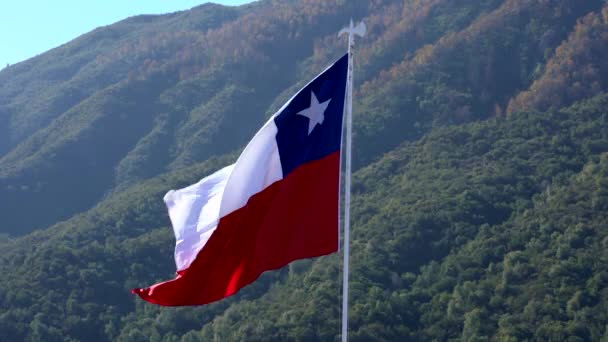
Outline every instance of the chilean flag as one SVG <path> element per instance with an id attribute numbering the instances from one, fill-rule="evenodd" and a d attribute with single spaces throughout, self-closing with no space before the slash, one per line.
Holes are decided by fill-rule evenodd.
<path id="1" fill-rule="evenodd" d="M 280 268 L 295 260 L 329 254 L 338 251 L 339 235 L 339 207 L 340 153 L 348 62 L 348 55 L 345 55 L 319 75 L 288 101 L 256 134 L 233 165 L 228 166 L 192 185 L 182 189 L 169 191 L 164 197 L 176 237 L 175 258 L 178 273 L 175 279 L 132 291 L 146 301 L 167 306 L 199 305 L 213 302 L 234 294 L 257 279 L 265 271 Z"/>

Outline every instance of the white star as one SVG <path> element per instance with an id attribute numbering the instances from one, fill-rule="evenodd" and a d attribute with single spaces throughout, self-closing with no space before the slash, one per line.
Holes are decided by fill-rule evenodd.
<path id="1" fill-rule="evenodd" d="M 317 124 L 322 124 L 324 120 L 324 113 L 331 100 L 330 99 L 320 104 L 315 94 L 311 90 L 311 100 L 310 107 L 296 114 L 301 115 L 309 118 L 308 136 L 313 131 Z"/>

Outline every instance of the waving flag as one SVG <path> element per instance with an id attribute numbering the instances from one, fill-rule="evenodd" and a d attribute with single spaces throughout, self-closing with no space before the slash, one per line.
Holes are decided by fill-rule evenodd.
<path id="1" fill-rule="evenodd" d="M 175 259 L 177 270 L 177 278 L 142 289 L 132 291 L 148 302 L 169 306 L 205 304 L 230 296 L 254 281 L 265 271 L 280 268 L 295 260 L 329 254 L 338 250 L 339 230 L 338 226 L 339 208 L 340 148 L 348 62 L 348 55 L 345 55 L 310 82 L 279 110 L 256 134 L 234 164 L 226 167 L 188 187 L 167 193 L 165 197 L 176 238 Z"/>

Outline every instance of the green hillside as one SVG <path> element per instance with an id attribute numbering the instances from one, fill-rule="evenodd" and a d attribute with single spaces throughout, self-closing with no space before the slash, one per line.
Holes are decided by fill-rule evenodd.
<path id="1" fill-rule="evenodd" d="M 300 87 L 343 52 L 346 44 L 336 33 L 351 18 L 365 20 L 370 33 L 357 43 L 355 83 L 353 213 L 350 337 L 352 341 L 459 341 L 601 341 L 608 338 L 608 7 L 602 0 L 485 0 L 262 1 L 234 8 L 208 4 L 170 15 L 134 17 L 96 30 L 38 57 L 0 70 L 0 285 L 0 341 L 108 340 L 129 341 L 267 340 L 328 341 L 339 340 L 341 255 L 298 261 L 279 271 L 269 272 L 231 298 L 206 306 L 190 308 L 159 308 L 135 298 L 129 289 L 173 277 L 173 237 L 162 198 L 166 191 L 189 184 L 232 162 L 263 121 Z"/>

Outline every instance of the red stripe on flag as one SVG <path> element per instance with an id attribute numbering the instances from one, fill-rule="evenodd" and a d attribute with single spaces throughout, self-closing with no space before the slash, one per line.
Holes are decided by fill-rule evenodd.
<path id="1" fill-rule="evenodd" d="M 334 152 L 327 157 L 302 165 L 289 174 L 286 178 L 274 183 L 249 199 L 246 206 L 222 218 L 216 230 L 188 269 L 183 270 L 176 279 L 154 285 L 146 289 L 138 289 L 132 290 L 143 299 L 153 303 L 167 306 L 196 305 L 210 303 L 234 294 L 243 287 L 253 282 L 265 271 L 280 268 L 295 260 L 329 254 L 338 250 L 338 216 L 339 174 L 340 156 L 339 152 Z"/>

